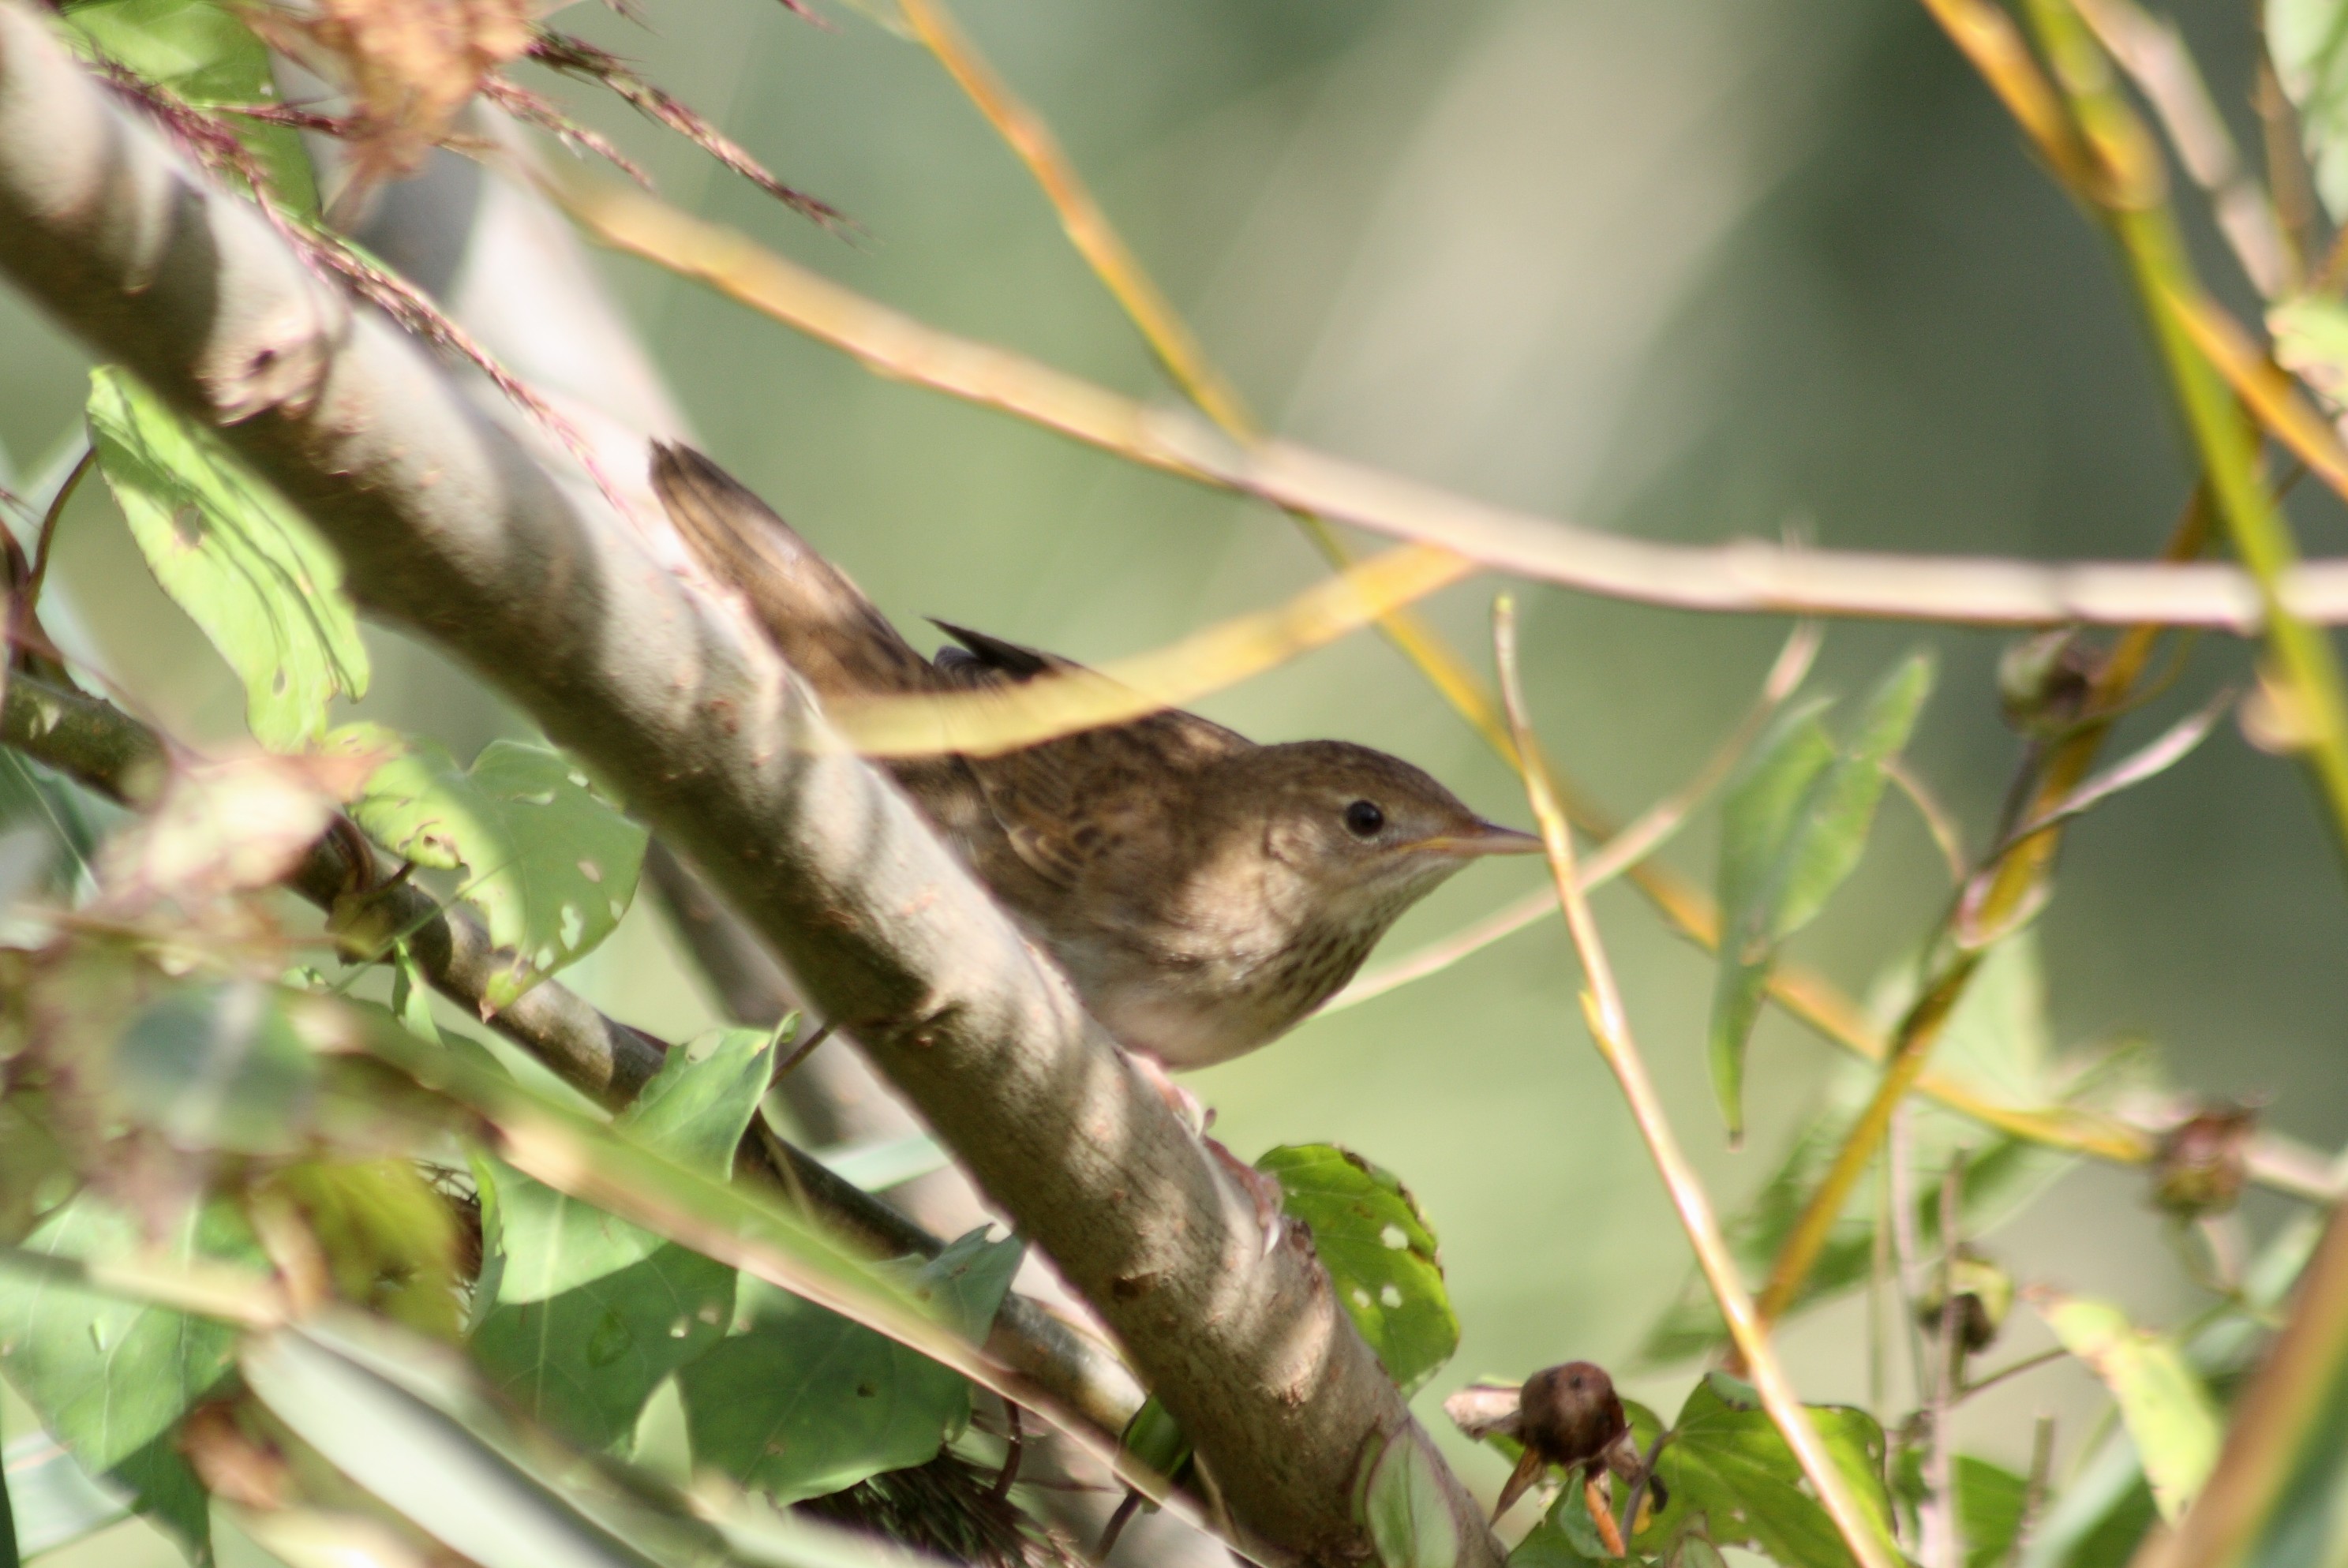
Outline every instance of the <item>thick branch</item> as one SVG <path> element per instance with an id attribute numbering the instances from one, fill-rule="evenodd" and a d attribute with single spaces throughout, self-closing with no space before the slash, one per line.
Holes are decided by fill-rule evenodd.
<path id="1" fill-rule="evenodd" d="M 174 405 L 205 421 L 310 516 L 342 552 L 366 608 L 438 641 L 513 696 L 557 739 L 612 777 L 641 812 L 696 860 L 804 981 L 817 1008 L 848 1025 L 983 1184 L 1106 1318 L 1197 1446 L 1242 1529 L 1278 1548 L 1331 1563 L 1370 1555 L 1351 1497 L 1363 1458 L 1413 1425 L 1397 1392 L 1339 1308 L 1302 1232 L 1266 1253 L 1252 1201 L 1095 1025 L 899 794 L 830 741 L 811 702 L 732 613 L 662 569 L 627 528 L 576 513 L 554 481 L 475 408 L 418 345 L 314 281 L 250 208 L 211 189 L 112 106 L 14 0 L 0 5 L 0 268 L 105 355 L 123 361 Z M 1495 1563 L 1498 1552 L 1472 1499 L 1445 1473 L 1462 1568 Z"/>

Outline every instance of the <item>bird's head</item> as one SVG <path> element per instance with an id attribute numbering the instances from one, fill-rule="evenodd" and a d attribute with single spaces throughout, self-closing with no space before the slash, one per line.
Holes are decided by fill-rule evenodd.
<path id="1" fill-rule="evenodd" d="M 1323 918 L 1382 928 L 1400 912 L 1468 863 L 1481 856 L 1540 852 L 1539 837 L 1484 820 L 1425 771 L 1382 752 L 1343 742 L 1314 741 L 1260 747 L 1244 760 L 1236 803 L 1262 824 L 1262 850 L 1275 876 Z"/>

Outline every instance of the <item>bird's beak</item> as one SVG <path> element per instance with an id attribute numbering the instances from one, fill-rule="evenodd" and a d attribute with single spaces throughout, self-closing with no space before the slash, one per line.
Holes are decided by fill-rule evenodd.
<path id="1" fill-rule="evenodd" d="M 1468 832 L 1441 835 L 1420 841 L 1415 847 L 1461 856 L 1542 853 L 1545 846 L 1540 836 L 1489 822 L 1479 821 Z"/>

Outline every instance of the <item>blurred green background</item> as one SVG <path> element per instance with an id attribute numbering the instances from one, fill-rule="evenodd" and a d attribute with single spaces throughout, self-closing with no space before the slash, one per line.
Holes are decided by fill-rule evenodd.
<path id="1" fill-rule="evenodd" d="M 2032 165 L 2005 118 L 1918 5 L 1798 0 L 964 0 L 962 18 L 1057 132 L 1213 354 L 1279 432 L 1476 495 L 1610 528 L 1698 541 L 1792 531 L 1825 545 L 2060 557 L 2152 554 L 2185 497 L 2172 423 L 2105 243 Z M 602 262 L 703 440 L 911 627 L 932 613 L 1094 661 L 1134 652 L 1303 588 L 1323 569 L 1285 519 L 900 384 L 644 265 Z M 1555 922 L 1191 1082 L 1243 1158 L 1280 1142 L 1340 1141 L 1401 1173 L 1437 1225 L 1466 1339 L 1421 1409 L 1466 1379 L 1579 1357 L 1621 1365 L 1685 1272 L 1684 1240 L 1572 1003 L 1575 969 Z M 565 94 L 654 170 L 667 193 L 917 316 L 1151 398 L 1170 395 L 1024 172 L 926 53 L 849 9 L 811 28 L 767 0 L 648 0 L 649 31 L 582 5 L 561 21 L 633 57 L 791 181 L 843 208 L 857 232 L 827 236 L 590 93 Z M 2184 1083 L 2268 1099 L 2270 1124 L 2329 1148 L 2348 1133 L 2348 1051 L 2340 1049 L 2348 896 L 2301 779 L 2227 729 L 2182 766 L 2076 827 L 2044 930 L 2054 1021 L 2065 1044 L 2149 1035 Z M 1528 681 L 1543 735 L 1569 773 L 1626 816 L 1686 777 L 1745 707 L 1786 626 L 1667 613 L 1526 586 Z M 1751 1066 L 1756 1132 L 1744 1153 L 1725 1150 L 1700 1061 L 1711 968 L 1622 887 L 1598 900 L 1644 1046 L 1724 1208 L 1768 1172 L 1834 1053 L 1782 1019 L 1764 1022 Z M 1344 735 L 1411 756 L 1502 820 L 1527 820 L 1511 779 L 1398 653 L 1364 634 L 1202 705 L 1258 739 Z M 98 486 L 68 518 L 57 569 L 118 682 L 183 736 L 229 738 L 242 709 L 226 671 L 148 578 Z M 1981 845 L 2019 751 L 1994 712 L 1995 637 L 1903 627 L 1835 626 L 1813 687 L 1855 692 L 1910 646 L 1937 647 L 1943 672 L 1914 757 Z M 2024 1277 L 2112 1296 L 2155 1322 L 2197 1305 L 2133 1173 L 2083 1170 L 1993 1244 Z M 1890 800 L 1862 871 L 1794 950 L 1856 989 L 1920 941 L 1941 910 L 1947 880 L 1912 811 Z M 16 298 L 0 292 L 0 443 L 26 465 L 77 419 L 86 357 Z M 462 754 L 518 721 L 430 652 L 380 635 L 372 715 L 444 736 Z M 709 1017 L 653 910 L 572 976 L 613 1012 L 675 1036 Z M 2033 1374 L 1966 1408 L 1967 1446 L 2019 1463 L 2034 1410 L 2055 1410 L 2068 1454 L 2101 1402 L 2069 1367 Z M 1858 1313 L 1835 1308 L 1792 1329 L 1791 1365 L 1813 1398 L 1866 1394 Z M 1389 958 L 1534 886 L 1522 865 L 1472 869 L 1404 921 Z M 2182 17 L 2229 112 L 2242 100 L 2250 46 L 2244 7 L 2188 0 Z M 2248 671 L 2244 649 L 2213 638 L 2122 744 Z M 1479 579 L 1429 609 L 1480 666 L 1494 579 Z M 2306 486 L 2292 502 L 2310 553 L 2341 553 L 2341 515 Z M 1708 818 L 1669 854 L 1709 884 Z M 1630 1392 L 1674 1406 L 1686 1372 L 1626 1378 Z M 130 1562 L 121 1535 L 80 1548 L 78 1562 Z M 2048 1342 L 2021 1314 L 2003 1350 Z M 1461 1460 L 1488 1490 L 1502 1467 L 1482 1454 Z"/>

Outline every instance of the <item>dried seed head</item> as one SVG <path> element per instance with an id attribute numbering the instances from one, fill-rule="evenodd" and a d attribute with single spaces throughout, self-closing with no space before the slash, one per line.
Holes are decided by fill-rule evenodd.
<path id="1" fill-rule="evenodd" d="M 2209 1105 L 2165 1133 L 2153 1160 L 2153 1203 L 2167 1213 L 2187 1219 L 2231 1211 L 2239 1200 L 2247 1175 L 2247 1147 L 2259 1116 L 2256 1108 L 2231 1102 Z"/>

